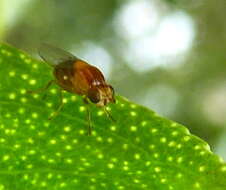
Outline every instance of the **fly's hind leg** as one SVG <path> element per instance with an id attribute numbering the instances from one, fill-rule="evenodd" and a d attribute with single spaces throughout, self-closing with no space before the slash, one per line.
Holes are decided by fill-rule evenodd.
<path id="1" fill-rule="evenodd" d="M 86 98 L 85 96 L 83 100 L 86 106 L 87 115 L 88 125 L 88 133 L 87 131 L 88 136 L 90 136 L 92 132 L 92 129 L 91 116 L 90 108 L 88 98 L 87 100 L 87 96 Z"/>
<path id="2" fill-rule="evenodd" d="M 63 101 L 62 89 L 60 88 L 59 90 L 60 102 L 56 111 L 52 113 L 50 117 L 48 119 L 50 120 L 57 116 L 63 107 L 64 104 Z"/>
<path id="3" fill-rule="evenodd" d="M 53 83 L 57 83 L 56 82 L 55 80 L 52 80 L 48 82 L 44 87 L 34 90 L 28 90 L 27 93 L 32 94 L 44 92 L 50 88 L 50 87 Z M 63 105 L 63 100 L 62 89 L 59 89 L 60 101 L 60 103 L 56 111 L 52 113 L 50 117 L 47 119 L 51 120 L 52 119 L 56 116 L 57 116 L 61 109 L 62 109 Z M 46 97 L 46 93 L 43 97 L 44 100 Z"/>
<path id="4" fill-rule="evenodd" d="M 51 80 L 43 87 L 38 89 L 32 90 L 27 90 L 27 93 L 30 94 L 40 93 L 44 92 L 49 89 L 49 88 L 52 84 L 56 82 L 55 80 Z M 43 97 L 44 100 L 46 97 L 46 93 Z"/>

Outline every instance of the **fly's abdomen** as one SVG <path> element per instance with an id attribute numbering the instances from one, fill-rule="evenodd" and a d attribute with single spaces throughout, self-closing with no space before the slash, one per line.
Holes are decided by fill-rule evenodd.
<path id="1" fill-rule="evenodd" d="M 56 78 L 57 82 L 60 86 L 62 88 L 67 91 L 72 92 L 74 92 L 74 89 L 72 81 L 73 75 L 73 70 L 69 68 L 55 67 L 54 72 L 54 74 Z"/>

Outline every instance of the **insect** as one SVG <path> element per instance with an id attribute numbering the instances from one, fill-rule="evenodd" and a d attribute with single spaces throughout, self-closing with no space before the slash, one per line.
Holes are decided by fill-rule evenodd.
<path id="1" fill-rule="evenodd" d="M 111 120 L 115 121 L 111 115 L 107 110 L 105 106 L 109 103 L 115 103 L 114 90 L 112 86 L 106 83 L 105 79 L 103 75 L 99 69 L 78 58 L 70 53 L 65 51 L 61 49 L 48 44 L 42 44 L 39 50 L 39 54 L 42 59 L 49 65 L 53 68 L 53 74 L 55 78 L 47 83 L 45 87 L 31 92 L 38 92 L 46 90 L 53 84 L 57 84 L 60 88 L 60 104 L 57 109 L 52 115 L 49 119 L 51 119 L 58 114 L 63 106 L 62 90 L 83 96 L 85 104 L 94 103 L 97 107 L 101 107 L 107 115 Z M 88 127 L 88 135 L 92 134 L 91 133 L 91 115 L 89 109 L 87 105 Z"/>

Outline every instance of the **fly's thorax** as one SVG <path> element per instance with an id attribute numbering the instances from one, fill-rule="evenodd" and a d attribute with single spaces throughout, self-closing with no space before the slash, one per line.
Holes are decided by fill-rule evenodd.
<path id="1" fill-rule="evenodd" d="M 115 103 L 114 95 L 114 91 L 112 87 L 112 86 L 105 84 L 103 85 L 99 84 L 101 85 L 96 85 L 91 87 L 88 91 L 88 98 L 89 98 L 91 102 L 95 103 L 98 107 L 101 107 L 106 105 L 111 102 L 114 103 Z"/>

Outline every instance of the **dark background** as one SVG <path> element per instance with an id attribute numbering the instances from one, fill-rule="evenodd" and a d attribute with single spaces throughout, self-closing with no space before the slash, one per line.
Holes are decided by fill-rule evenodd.
<path id="1" fill-rule="evenodd" d="M 226 36 L 226 2 L 222 0 L 192 0 L 186 1 L 168 0 L 129 0 L 125 1 L 115 0 L 47 0 L 43 1 L 37 0 L 0 0 L 0 40 L 11 44 L 26 51 L 33 56 L 37 57 L 37 47 L 44 41 L 67 50 L 97 66 L 103 71 L 107 79 L 114 87 L 117 93 L 126 97 L 135 102 L 149 107 L 161 115 L 186 125 L 192 133 L 204 139 L 211 145 L 211 149 L 226 159 Z"/>

